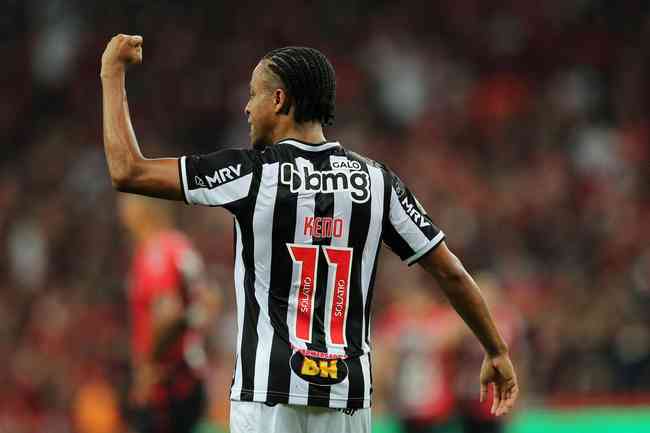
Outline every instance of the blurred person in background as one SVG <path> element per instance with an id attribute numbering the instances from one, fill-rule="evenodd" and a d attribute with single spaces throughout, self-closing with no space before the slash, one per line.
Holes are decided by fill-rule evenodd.
<path id="1" fill-rule="evenodd" d="M 205 366 L 204 337 L 206 326 L 215 313 L 217 298 L 207 287 L 201 258 L 184 235 L 175 229 L 169 203 L 135 195 L 121 194 L 118 205 L 120 218 L 133 241 L 134 249 L 128 284 L 128 299 L 131 317 L 132 386 L 129 394 L 130 418 L 135 429 L 141 433 L 190 433 L 200 421 L 206 406 L 206 393 L 202 371 Z"/>
<path id="2" fill-rule="evenodd" d="M 434 294 L 422 287 L 403 289 L 402 295 L 395 300 L 376 321 L 374 338 L 376 355 L 375 374 L 385 382 L 385 397 L 390 408 L 399 418 L 406 433 L 441 433 L 458 431 L 458 421 L 456 417 L 456 404 L 453 386 L 457 368 L 454 359 L 454 352 L 464 333 L 464 327 L 450 306 L 437 299 Z"/>
<path id="3" fill-rule="evenodd" d="M 518 384 L 506 345 L 498 331 L 476 283 L 444 243 L 444 235 L 397 176 L 386 167 L 343 148 L 338 142 L 326 141 L 322 127 L 333 123 L 336 79 L 332 65 L 320 51 L 304 47 L 287 47 L 271 51 L 259 61 L 252 74 L 249 99 L 244 110 L 249 122 L 252 150 L 229 149 L 199 156 L 148 159 L 142 156 L 131 122 L 125 91 L 125 67 L 142 61 L 142 36 L 116 35 L 103 53 L 101 73 L 104 109 L 104 148 L 113 185 L 120 191 L 225 208 L 235 215 L 236 241 L 235 275 L 238 309 L 238 359 L 231 391 L 230 432 L 370 432 L 371 385 L 369 332 L 371 300 L 377 258 L 382 240 L 408 265 L 419 262 L 438 282 L 454 307 L 482 342 L 485 352 L 480 375 L 480 399 L 486 399 L 488 385 L 494 386 L 492 413 L 498 416 L 508 412 L 518 396 Z"/>

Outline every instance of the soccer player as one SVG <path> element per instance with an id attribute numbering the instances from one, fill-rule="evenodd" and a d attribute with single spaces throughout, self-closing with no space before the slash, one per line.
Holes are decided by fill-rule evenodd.
<path id="1" fill-rule="evenodd" d="M 139 433 L 190 433 L 202 416 L 205 400 L 205 392 L 201 370 L 205 359 L 202 342 L 206 319 L 216 305 L 216 297 L 207 290 L 202 274 L 202 261 L 185 237 L 173 228 L 168 202 L 130 194 L 124 194 L 119 197 L 119 216 L 135 245 L 128 285 L 128 299 L 131 316 L 131 344 L 133 379 L 130 395 L 131 422 Z"/>
<path id="2" fill-rule="evenodd" d="M 496 416 L 506 413 L 517 399 L 518 385 L 508 352 L 476 284 L 444 242 L 444 235 L 434 224 L 408 188 L 388 168 L 325 138 L 323 128 L 334 120 L 335 74 L 330 62 L 316 49 L 292 46 L 271 51 L 261 59 L 251 74 L 250 97 L 244 110 L 250 125 L 251 149 L 227 149 L 204 155 L 147 159 L 140 152 L 130 118 L 125 89 L 125 65 L 142 61 L 142 36 L 117 35 L 109 42 L 102 57 L 104 147 L 111 178 L 117 190 L 203 205 L 223 207 L 233 214 L 236 240 L 234 269 L 238 327 L 236 365 L 232 384 L 230 426 L 232 432 L 370 432 L 371 368 L 369 333 L 373 287 L 378 254 L 382 241 L 409 265 L 418 262 L 435 277 L 451 303 L 483 344 L 485 355 L 480 374 L 480 396 L 483 400 L 491 383 L 495 390 L 492 411 Z"/>

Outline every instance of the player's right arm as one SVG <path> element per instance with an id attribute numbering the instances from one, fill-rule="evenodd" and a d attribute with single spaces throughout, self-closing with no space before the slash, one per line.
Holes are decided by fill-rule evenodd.
<path id="1" fill-rule="evenodd" d="M 102 56 L 101 75 L 103 102 L 103 136 L 105 153 L 112 182 L 115 188 L 121 191 L 174 200 L 183 199 L 177 158 L 148 159 L 143 156 L 140 150 L 130 118 L 125 86 L 125 72 L 127 64 L 139 64 L 142 60 L 142 37 L 119 34 L 110 40 Z"/>
<path id="2" fill-rule="evenodd" d="M 140 151 L 130 117 L 125 87 L 125 70 L 127 65 L 142 63 L 142 36 L 117 35 L 108 44 L 102 57 L 101 75 L 103 95 L 103 131 L 104 147 L 110 174 L 114 187 L 120 191 L 174 200 L 183 200 L 190 204 L 213 206 L 222 206 L 233 212 L 240 206 L 246 203 L 254 175 L 255 168 L 259 166 L 259 162 L 252 150 L 225 149 L 206 155 L 196 155 L 178 158 L 165 158 L 149 159 L 144 157 Z"/>

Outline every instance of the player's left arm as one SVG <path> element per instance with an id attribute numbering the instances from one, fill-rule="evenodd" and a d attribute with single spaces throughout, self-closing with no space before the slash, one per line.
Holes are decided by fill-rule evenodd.
<path id="1" fill-rule="evenodd" d="M 188 290 L 189 301 L 185 316 L 188 327 L 201 332 L 206 332 L 209 327 L 214 321 L 215 317 L 218 315 L 221 303 L 221 292 L 217 284 L 208 278 L 202 258 L 193 250 L 187 250 L 182 254 L 178 265 L 183 283 Z"/>
<path id="2" fill-rule="evenodd" d="M 154 363 L 162 361 L 165 355 L 168 351 L 183 334 L 187 328 L 187 319 L 181 299 L 170 289 L 167 294 L 159 296 L 152 305 L 152 331 L 153 335 L 152 342 L 152 352 L 149 357 Z"/>
<path id="3" fill-rule="evenodd" d="M 179 171 L 178 158 L 161 158 L 153 159 L 145 158 L 141 153 L 130 117 L 125 85 L 126 66 L 130 64 L 138 64 L 142 62 L 142 37 L 119 34 L 110 40 L 102 56 L 101 69 L 101 77 L 103 101 L 103 137 L 105 153 L 112 182 L 115 188 L 121 191 L 174 200 L 183 200 Z"/>
<path id="4" fill-rule="evenodd" d="M 177 265 L 180 279 L 179 283 L 187 293 L 188 302 L 184 303 L 177 289 L 165 290 L 163 295 L 159 296 L 153 306 L 152 313 L 153 330 L 154 334 L 152 351 L 152 359 L 159 362 L 175 342 L 189 329 L 204 331 L 217 313 L 219 304 L 219 298 L 217 293 L 209 287 L 201 258 L 196 252 L 189 249 L 179 255 Z"/>
<path id="5" fill-rule="evenodd" d="M 490 382 L 494 384 L 494 399 L 491 412 L 497 416 L 507 413 L 514 404 L 517 398 L 519 390 L 516 374 L 509 356 L 508 347 L 499 333 L 485 301 L 478 286 L 466 270 L 460 260 L 451 252 L 443 241 L 420 260 L 421 266 L 434 276 L 452 305 L 478 338 L 486 352 L 480 375 L 480 398 L 483 402 L 487 395 L 487 387 Z"/>

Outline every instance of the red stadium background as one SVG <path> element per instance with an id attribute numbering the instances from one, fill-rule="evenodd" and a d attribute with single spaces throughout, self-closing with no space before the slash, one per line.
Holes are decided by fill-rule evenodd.
<path id="1" fill-rule="evenodd" d="M 128 313 L 125 295 L 126 270 L 131 252 L 117 218 L 116 193 L 111 187 L 101 141 L 100 55 L 115 32 L 144 35 L 144 63 L 130 71 L 127 82 L 131 112 L 143 152 L 148 156 L 174 156 L 249 145 L 244 110 L 251 70 L 262 55 L 280 45 L 313 45 L 329 56 L 338 74 L 336 123 L 325 134 L 390 166 L 410 185 L 484 289 L 512 349 L 523 392 L 518 409 L 506 424 L 508 431 L 533 431 L 536 422 L 558 413 L 578 413 L 589 408 L 635 407 L 632 427 L 648 421 L 650 402 L 650 59 L 650 3 L 643 0 L 612 2 L 597 0 L 505 0 L 301 2 L 296 0 L 219 2 L 51 1 L 5 2 L 0 19 L 1 76 L 0 83 L 0 331 L 0 433 L 118 433 L 130 431 L 121 413 L 129 375 Z M 376 431 L 406 431 L 402 420 L 423 420 L 442 431 L 462 431 L 461 415 L 479 413 L 477 345 L 421 270 L 409 270 L 389 253 L 382 254 L 374 301 L 374 422 Z M 205 257 L 212 282 L 221 292 L 222 311 L 210 334 L 210 407 L 201 431 L 221 431 L 227 427 L 227 395 L 232 373 L 235 327 L 232 276 L 232 220 L 225 211 L 176 205 L 174 209 L 178 224 Z"/>

